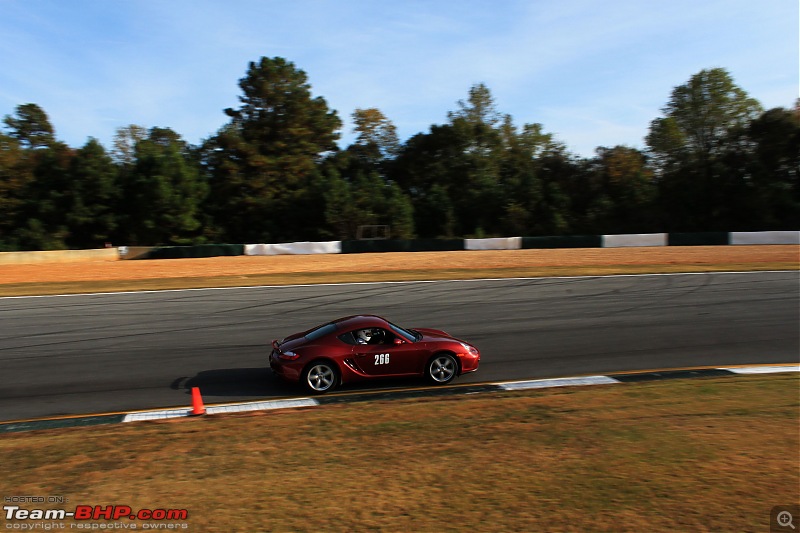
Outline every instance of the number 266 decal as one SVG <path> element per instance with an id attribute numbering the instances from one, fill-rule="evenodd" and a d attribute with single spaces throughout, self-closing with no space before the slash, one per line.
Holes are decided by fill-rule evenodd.
<path id="1" fill-rule="evenodd" d="M 389 364 L 390 354 L 388 353 L 385 353 L 381 354 L 374 354 L 375 360 L 374 364 L 377 365 L 382 365 Z"/>

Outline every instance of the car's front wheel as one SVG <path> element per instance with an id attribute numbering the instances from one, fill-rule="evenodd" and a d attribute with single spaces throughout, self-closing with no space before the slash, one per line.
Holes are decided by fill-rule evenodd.
<path id="1" fill-rule="evenodd" d="M 436 384 L 446 384 L 453 380 L 458 371 L 458 364 L 454 356 L 446 353 L 434 355 L 428 363 L 426 369 L 426 375 L 429 380 Z"/>
<path id="2" fill-rule="evenodd" d="M 338 372 L 333 363 L 325 361 L 318 361 L 309 365 L 304 372 L 302 378 L 302 382 L 309 391 L 315 394 L 322 394 L 330 391 L 334 389 L 338 382 Z"/>

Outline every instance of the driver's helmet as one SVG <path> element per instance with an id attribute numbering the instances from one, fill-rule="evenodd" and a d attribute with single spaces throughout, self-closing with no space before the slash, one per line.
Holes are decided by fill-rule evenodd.
<path id="1" fill-rule="evenodd" d="M 357 331 L 357 337 L 358 341 L 365 344 L 369 343 L 373 336 L 373 331 L 370 329 L 362 329 Z"/>

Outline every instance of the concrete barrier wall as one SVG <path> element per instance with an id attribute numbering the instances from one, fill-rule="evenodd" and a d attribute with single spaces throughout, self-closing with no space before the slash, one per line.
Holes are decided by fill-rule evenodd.
<path id="1" fill-rule="evenodd" d="M 342 252 L 342 245 L 341 241 L 328 241 L 324 242 L 301 242 L 270 244 L 253 244 L 245 245 L 244 255 L 297 255 L 320 254 L 338 254 Z"/>
<path id="2" fill-rule="evenodd" d="M 0 264 L 28 264 L 51 263 L 69 263 L 106 260 L 109 261 L 115 261 L 119 259 L 119 253 L 117 248 L 102 248 L 104 249 L 80 250 L 37 251 L 23 252 L 0 252 Z"/>
<path id="3" fill-rule="evenodd" d="M 522 245 L 522 237 L 511 237 L 507 238 L 495 238 L 473 239 L 464 239 L 464 250 L 504 250 L 521 249 Z"/>
<path id="4" fill-rule="evenodd" d="M 784 244 L 782 245 L 800 244 L 800 231 L 770 231 L 766 232 L 732 232 L 730 235 L 730 244 L 735 245 L 775 245 Z"/>
<path id="5" fill-rule="evenodd" d="M 603 235 L 603 248 L 622 247 L 636 247 L 659 246 L 667 246 L 668 240 L 666 233 L 658 233 L 654 234 L 639 234 L 617 235 Z"/>

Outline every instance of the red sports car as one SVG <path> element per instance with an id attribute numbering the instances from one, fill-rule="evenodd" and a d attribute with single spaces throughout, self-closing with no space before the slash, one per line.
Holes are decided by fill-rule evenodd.
<path id="1" fill-rule="evenodd" d="M 423 328 L 404 329 L 380 317 L 371 315 L 360 315 L 341 318 L 300 333 L 293 334 L 281 341 L 273 340 L 270 366 L 276 374 L 291 382 L 299 382 L 312 393 L 319 394 L 329 392 L 340 384 L 381 377 L 426 376 L 433 384 L 447 384 L 456 376 L 477 370 L 481 356 L 477 348 L 440 330 Z"/>

